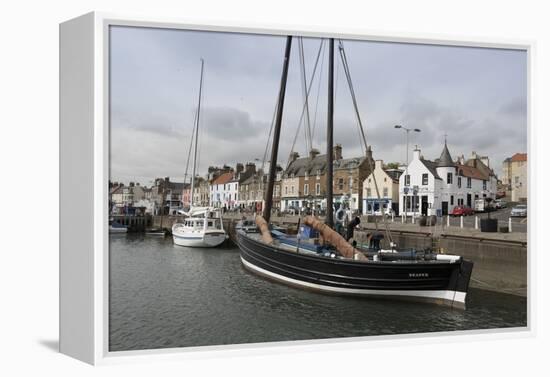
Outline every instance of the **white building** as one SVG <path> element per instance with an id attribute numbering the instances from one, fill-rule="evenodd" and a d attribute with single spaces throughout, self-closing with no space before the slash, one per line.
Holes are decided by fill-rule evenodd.
<path id="1" fill-rule="evenodd" d="M 433 215 L 445 215 L 451 212 L 454 207 L 458 205 L 473 207 L 475 199 L 489 197 L 494 199 L 496 194 L 497 178 L 488 165 L 488 158 L 484 162 L 474 154 L 469 161 L 460 160 L 454 163 L 445 142 L 441 157 L 435 161 L 430 161 L 423 158 L 419 149 L 415 149 L 411 161 L 399 179 L 399 192 L 401 197 L 399 209 L 401 213 L 408 216 Z"/>
<path id="2" fill-rule="evenodd" d="M 369 175 L 362 183 L 363 195 L 363 214 L 375 214 L 390 213 L 389 210 L 393 210 L 393 212 L 397 214 L 399 210 L 399 177 L 403 171 L 396 169 L 383 169 L 383 160 L 376 160 L 374 172 Z"/>
<path id="3" fill-rule="evenodd" d="M 213 181 L 210 185 L 210 206 L 216 207 L 220 207 L 231 208 L 231 203 L 235 202 L 239 199 L 237 197 L 232 195 L 236 192 L 238 194 L 238 185 L 231 181 L 233 180 L 233 172 L 228 172 L 222 174 Z"/>

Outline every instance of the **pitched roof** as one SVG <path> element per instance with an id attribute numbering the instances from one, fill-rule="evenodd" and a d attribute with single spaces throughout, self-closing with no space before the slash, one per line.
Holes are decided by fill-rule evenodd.
<path id="1" fill-rule="evenodd" d="M 489 174 L 486 173 L 475 167 L 466 165 L 461 165 L 457 164 L 458 174 L 460 176 L 468 177 L 481 180 L 489 180 Z"/>
<path id="2" fill-rule="evenodd" d="M 440 157 L 437 161 L 437 167 L 453 167 L 456 165 L 453 161 L 447 146 L 446 141 L 442 152 Z"/>
<path id="3" fill-rule="evenodd" d="M 233 178 L 233 174 L 232 172 L 229 172 L 222 174 L 215 179 L 212 183 L 213 184 L 224 184 L 232 180 Z"/>
<path id="4" fill-rule="evenodd" d="M 432 161 L 426 160 L 421 158 L 420 160 L 430 172 L 434 177 L 436 179 L 442 180 L 441 179 L 438 174 L 436 169 L 439 165 Z"/>
<path id="5" fill-rule="evenodd" d="M 353 169 L 359 167 L 366 159 L 366 157 L 354 157 L 356 158 L 351 158 L 334 160 L 333 163 L 333 167 L 335 170 L 348 169 Z"/>
<path id="6" fill-rule="evenodd" d="M 487 177 L 495 175 L 493 170 L 488 167 L 481 159 L 477 158 L 473 158 L 468 160 L 463 164 L 478 170 L 479 170 L 483 176 L 487 176 Z M 460 165 L 461 164 L 457 164 L 457 169 Z M 487 178 L 482 178 L 485 179 Z"/>
<path id="7" fill-rule="evenodd" d="M 514 162 L 527 161 L 527 153 L 516 153 L 511 157 L 511 161 Z"/>
<path id="8" fill-rule="evenodd" d="M 285 175 L 288 176 L 294 175 L 295 176 L 303 176 L 307 173 L 308 174 L 317 174 L 317 170 L 321 170 L 322 175 L 326 169 L 327 164 L 326 161 L 326 155 L 318 155 L 313 158 L 307 157 L 299 158 L 291 162 L 285 172 Z"/>

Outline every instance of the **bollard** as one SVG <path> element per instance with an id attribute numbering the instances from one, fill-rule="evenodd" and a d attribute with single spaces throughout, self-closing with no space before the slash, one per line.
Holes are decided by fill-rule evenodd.
<path id="1" fill-rule="evenodd" d="M 402 214 L 401 217 L 401 223 L 404 224 L 404 214 Z"/>
<path id="2" fill-rule="evenodd" d="M 394 221 L 394 214 L 392 211 L 391 216 L 391 220 L 393 224 Z"/>
<path id="3" fill-rule="evenodd" d="M 462 230 L 463 226 L 463 216 L 461 216 L 460 219 L 460 227 Z"/>
<path id="4" fill-rule="evenodd" d="M 448 214 L 447 217 L 446 226 L 449 227 L 450 221 L 450 217 Z"/>
<path id="5" fill-rule="evenodd" d="M 510 216 L 508 223 L 508 228 L 510 234 L 512 231 L 512 220 Z"/>
<path id="6" fill-rule="evenodd" d="M 475 228 L 477 231 L 478 227 L 478 218 L 479 217 L 475 216 Z"/>
<path id="7" fill-rule="evenodd" d="M 412 217 L 412 221 L 411 219 L 413 225 L 415 222 L 415 218 L 413 213 Z"/>

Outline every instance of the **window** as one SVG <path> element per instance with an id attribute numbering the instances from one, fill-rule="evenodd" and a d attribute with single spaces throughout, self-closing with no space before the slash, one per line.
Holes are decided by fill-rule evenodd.
<path id="1" fill-rule="evenodd" d="M 452 194 L 450 197 L 450 204 L 453 205 L 454 205 L 454 197 Z"/>
<path id="2" fill-rule="evenodd" d="M 518 184 L 519 182 L 519 176 L 515 176 L 514 178 L 515 184 Z"/>
<path id="3" fill-rule="evenodd" d="M 304 179 L 307 180 L 309 179 L 309 175 L 307 171 L 306 171 L 304 175 Z"/>
<path id="4" fill-rule="evenodd" d="M 405 182 L 405 186 L 409 186 L 410 184 L 410 175 L 405 175 L 405 179 L 404 177 Z"/>
<path id="5" fill-rule="evenodd" d="M 291 194 L 294 194 L 294 186 L 291 186 Z"/>
<path id="6" fill-rule="evenodd" d="M 338 181 L 338 188 L 339 190 L 343 190 L 344 186 L 344 182 L 343 178 L 339 178 Z"/>
<path id="7" fill-rule="evenodd" d="M 447 184 L 452 184 L 453 182 L 453 176 L 452 172 L 448 172 L 450 173 L 447 173 Z"/>
<path id="8" fill-rule="evenodd" d="M 471 179 L 469 176 L 467 179 L 467 188 L 471 188 Z"/>
<path id="9" fill-rule="evenodd" d="M 428 185 L 428 175 L 429 174 L 426 173 L 422 174 L 422 185 Z"/>
<path id="10" fill-rule="evenodd" d="M 487 190 L 487 181 L 485 180 L 483 180 L 483 190 Z"/>
<path id="11" fill-rule="evenodd" d="M 353 187 L 353 177 L 349 177 L 349 189 L 351 190 Z"/>
<path id="12" fill-rule="evenodd" d="M 288 186 L 285 186 L 285 195 L 288 194 Z"/>
<path id="13" fill-rule="evenodd" d="M 367 188 L 367 197 L 371 197 L 371 188 Z"/>
<path id="14" fill-rule="evenodd" d="M 316 185 L 316 195 L 320 195 L 320 185 L 318 182 Z"/>
<path id="15" fill-rule="evenodd" d="M 309 184 L 304 184 L 304 195 L 309 195 Z"/>
<path id="16" fill-rule="evenodd" d="M 384 188 L 383 189 L 383 197 L 387 198 L 388 196 L 388 188 L 386 187 Z"/>
<path id="17" fill-rule="evenodd" d="M 319 180 L 320 179 L 321 171 L 319 168 L 317 171 L 316 179 Z"/>
<path id="18" fill-rule="evenodd" d="M 457 184 L 458 188 L 461 188 L 461 177 L 458 177 L 457 180 Z"/>

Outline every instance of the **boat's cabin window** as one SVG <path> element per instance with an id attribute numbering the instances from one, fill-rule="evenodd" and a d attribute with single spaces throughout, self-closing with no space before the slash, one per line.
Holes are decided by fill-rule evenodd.
<path id="1" fill-rule="evenodd" d="M 213 227 L 214 223 L 213 221 L 208 221 L 208 227 Z"/>
<path id="2" fill-rule="evenodd" d="M 201 229 L 204 225 L 204 221 L 202 220 L 197 220 L 199 221 L 195 221 L 195 227 L 200 227 Z"/>

